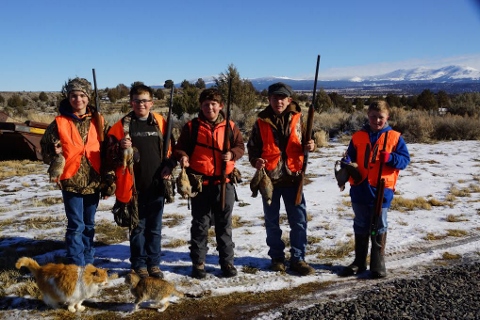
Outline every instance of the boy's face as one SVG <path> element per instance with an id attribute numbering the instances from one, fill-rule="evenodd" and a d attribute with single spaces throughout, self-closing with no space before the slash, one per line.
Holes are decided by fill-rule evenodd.
<path id="1" fill-rule="evenodd" d="M 276 94 L 269 96 L 269 102 L 275 114 L 278 115 L 282 113 L 292 101 L 292 98 L 285 95 L 279 95 Z"/>
<path id="2" fill-rule="evenodd" d="M 68 96 L 71 107 L 74 114 L 81 115 L 85 114 L 86 110 L 89 100 L 88 96 L 82 91 L 71 91 Z"/>
<path id="3" fill-rule="evenodd" d="M 207 120 L 212 121 L 212 122 L 216 120 L 221 109 L 222 110 L 224 105 L 214 100 L 210 100 L 206 99 L 208 100 L 203 101 L 201 105 L 201 109 L 203 114 L 206 118 Z"/>
<path id="4" fill-rule="evenodd" d="M 372 110 L 368 112 L 368 117 L 370 128 L 373 132 L 377 132 L 381 130 L 384 126 L 387 121 L 389 116 L 387 112 L 381 112 Z"/>
<path id="5" fill-rule="evenodd" d="M 143 118 L 147 117 L 153 105 L 153 101 L 149 94 L 147 93 L 143 93 L 138 95 L 133 95 L 131 100 L 130 103 L 135 114 L 138 118 Z"/>

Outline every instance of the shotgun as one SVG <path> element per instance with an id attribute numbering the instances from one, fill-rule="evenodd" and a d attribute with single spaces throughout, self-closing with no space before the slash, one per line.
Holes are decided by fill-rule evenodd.
<path id="1" fill-rule="evenodd" d="M 230 109 L 232 90 L 232 80 L 230 76 L 228 84 L 228 96 L 226 116 L 226 124 L 223 145 L 223 155 L 230 149 L 229 143 L 230 131 Z M 227 161 L 222 161 L 221 183 L 220 198 L 221 205 L 222 211 L 225 207 L 226 189 L 226 182 L 227 178 L 226 169 Z"/>
<path id="2" fill-rule="evenodd" d="M 95 111 L 94 111 L 92 116 L 98 133 L 99 141 L 102 142 L 104 141 L 104 123 L 101 116 L 100 109 L 100 105 L 98 92 L 95 69 L 93 67 L 92 71 L 94 84 L 95 104 Z"/>
<path id="3" fill-rule="evenodd" d="M 169 154 L 169 150 L 171 137 L 173 126 L 172 115 L 173 103 L 174 87 L 175 87 L 172 80 L 166 80 L 164 86 L 166 89 L 170 84 L 171 86 L 169 108 L 168 112 L 167 121 L 167 126 L 165 135 L 164 139 L 163 150 L 163 159 L 164 161 L 168 158 Z"/>
<path id="4" fill-rule="evenodd" d="M 314 84 L 312 102 L 309 107 L 307 121 L 306 130 L 304 134 L 303 143 L 308 142 L 312 137 L 312 131 L 314 114 L 315 110 L 314 108 L 316 97 L 316 91 L 318 75 L 320 62 L 320 54 L 317 57 L 315 77 Z M 299 178 L 296 196 L 295 205 L 299 205 L 302 201 L 303 187 L 303 183 L 307 166 L 308 158 L 309 151 L 307 149 L 304 153 L 304 157 L 303 164 L 301 172 L 301 177 Z"/>
<path id="5" fill-rule="evenodd" d="M 375 198 L 375 204 L 374 211 L 372 216 L 371 225 L 371 235 L 376 236 L 378 232 L 378 221 L 382 214 L 382 207 L 384 195 L 385 185 L 385 180 L 382 175 L 383 168 L 384 164 L 382 160 L 380 163 L 378 178 L 377 181 L 377 188 Z M 388 130 L 385 133 L 385 138 L 382 151 L 386 151 L 386 146 L 388 135 Z M 375 156 L 376 159 L 376 155 Z"/>
<path id="6" fill-rule="evenodd" d="M 167 118 L 167 126 L 165 132 L 162 149 L 162 161 L 163 165 L 167 165 L 167 160 L 171 154 L 169 154 L 170 148 L 171 140 L 173 125 L 172 113 L 173 105 L 174 84 L 172 80 L 166 80 L 164 86 L 166 88 L 171 88 L 170 95 L 170 100 L 168 113 Z M 164 199 L 166 203 L 173 203 L 175 194 L 175 184 L 173 178 L 171 179 L 164 179 L 163 181 L 165 189 L 165 195 Z"/>

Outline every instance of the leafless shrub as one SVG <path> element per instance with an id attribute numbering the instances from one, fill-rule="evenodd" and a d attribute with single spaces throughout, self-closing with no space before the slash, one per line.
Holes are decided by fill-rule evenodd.
<path id="1" fill-rule="evenodd" d="M 431 139 L 431 134 L 434 130 L 433 119 L 426 111 L 413 110 L 409 111 L 397 108 L 393 108 L 391 114 L 390 113 L 391 124 L 394 129 L 400 131 L 407 143 L 428 143 Z"/>
<path id="2" fill-rule="evenodd" d="M 328 142 L 329 138 L 328 133 L 323 130 L 319 130 L 321 131 L 315 132 L 313 139 L 314 138 L 317 148 L 325 147 L 328 146 Z"/>
<path id="3" fill-rule="evenodd" d="M 473 117 L 447 114 L 443 117 L 436 117 L 434 123 L 434 129 L 432 133 L 432 138 L 438 140 L 476 140 L 480 139 L 480 127 L 478 126 L 479 120 L 478 116 Z"/>
<path id="4" fill-rule="evenodd" d="M 323 131 L 330 137 L 335 136 L 345 131 L 349 131 L 349 120 L 352 116 L 350 114 L 343 112 L 339 110 L 331 110 L 333 111 L 318 113 L 316 112 L 314 115 L 314 121 L 313 130 L 319 132 Z"/>

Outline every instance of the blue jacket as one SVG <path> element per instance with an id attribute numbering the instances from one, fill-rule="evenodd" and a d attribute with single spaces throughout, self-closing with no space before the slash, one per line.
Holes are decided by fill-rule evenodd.
<path id="1" fill-rule="evenodd" d="M 350 194 L 352 203 L 356 203 L 368 205 L 374 205 L 375 202 L 376 188 L 369 184 L 368 179 L 364 179 L 359 185 L 351 185 Z M 410 156 L 404 139 L 400 136 L 399 140 L 394 152 L 391 153 L 389 160 L 385 165 L 401 170 L 405 169 L 410 162 Z M 381 134 L 392 129 L 388 124 L 381 130 L 378 132 L 372 132 L 367 122 L 361 130 L 365 131 L 369 134 L 370 142 L 373 146 L 376 142 Z M 382 207 L 390 207 L 392 199 L 393 201 L 394 190 L 389 188 L 385 188 L 384 193 L 384 198 Z M 347 156 L 351 162 L 357 162 L 357 152 L 351 140 L 347 150 Z"/>

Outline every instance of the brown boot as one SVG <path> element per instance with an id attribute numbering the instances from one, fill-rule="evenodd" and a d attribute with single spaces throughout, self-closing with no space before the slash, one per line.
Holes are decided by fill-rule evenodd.
<path id="1" fill-rule="evenodd" d="M 383 278 L 387 275 L 386 271 L 385 262 L 384 255 L 385 257 L 385 249 L 387 232 L 374 236 L 372 236 L 372 243 L 370 263 L 370 268 L 371 274 L 373 279 L 379 278 Z"/>
<path id="2" fill-rule="evenodd" d="M 339 276 L 344 277 L 350 276 L 361 273 L 367 269 L 366 258 L 368 253 L 369 235 L 355 234 L 355 259 L 349 266 L 343 267 L 341 271 L 338 274 Z"/>

